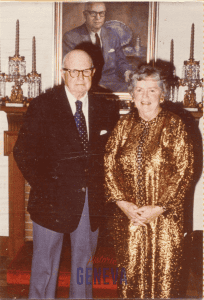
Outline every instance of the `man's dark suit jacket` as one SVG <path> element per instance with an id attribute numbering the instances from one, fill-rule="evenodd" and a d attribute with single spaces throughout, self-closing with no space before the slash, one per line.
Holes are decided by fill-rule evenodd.
<path id="1" fill-rule="evenodd" d="M 14 157 L 20 170 L 31 187 L 28 209 L 33 221 L 42 226 L 58 232 L 67 233 L 74 231 L 77 227 L 80 219 L 84 204 L 86 187 L 88 187 L 88 195 L 90 214 L 91 227 L 92 231 L 97 229 L 101 214 L 103 213 L 104 199 L 103 182 L 104 184 L 103 169 L 103 158 L 105 145 L 108 137 L 119 117 L 119 112 L 115 103 L 89 93 L 89 152 L 87 156 L 84 154 L 82 146 L 71 109 L 66 95 L 64 85 L 53 88 L 51 91 L 41 95 L 31 102 L 26 114 L 24 123 L 21 127 L 17 141 L 14 148 Z"/>

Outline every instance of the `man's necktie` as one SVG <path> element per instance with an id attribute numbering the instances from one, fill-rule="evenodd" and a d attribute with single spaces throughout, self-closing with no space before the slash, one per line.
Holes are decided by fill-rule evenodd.
<path id="1" fill-rule="evenodd" d="M 97 46 L 101 47 L 100 39 L 97 33 L 95 33 L 96 43 Z"/>
<path id="2" fill-rule="evenodd" d="M 82 102 L 79 100 L 78 100 L 74 103 L 76 103 L 76 112 L 74 116 L 76 124 L 82 144 L 83 144 L 83 148 L 85 152 L 88 152 L 88 137 L 86 124 L 85 117 L 82 110 Z"/>

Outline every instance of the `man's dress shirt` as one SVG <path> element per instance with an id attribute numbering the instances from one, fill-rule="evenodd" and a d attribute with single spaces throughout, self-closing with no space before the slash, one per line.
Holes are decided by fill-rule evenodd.
<path id="1" fill-rule="evenodd" d="M 76 106 L 75 102 L 78 100 L 80 100 L 82 103 L 82 110 L 85 117 L 85 118 L 87 129 L 88 139 L 89 137 L 89 130 L 88 113 L 88 93 L 85 94 L 82 98 L 78 99 L 75 98 L 69 91 L 67 87 L 68 86 L 65 86 L 66 96 L 67 94 L 68 101 L 70 105 L 73 115 L 74 116 L 76 112 Z"/>

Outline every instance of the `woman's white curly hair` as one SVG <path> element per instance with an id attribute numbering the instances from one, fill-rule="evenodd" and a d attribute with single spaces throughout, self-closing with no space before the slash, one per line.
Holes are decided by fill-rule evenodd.
<path id="1" fill-rule="evenodd" d="M 132 95 L 134 90 L 136 86 L 138 81 L 145 80 L 145 78 L 150 77 L 151 77 L 157 81 L 158 85 L 161 89 L 164 96 L 166 96 L 167 92 L 167 84 L 165 79 L 163 75 L 162 76 L 162 71 L 160 68 L 154 67 L 153 67 L 149 64 L 146 64 L 142 65 L 137 69 L 129 74 L 128 85 L 128 90 L 131 95 Z"/>

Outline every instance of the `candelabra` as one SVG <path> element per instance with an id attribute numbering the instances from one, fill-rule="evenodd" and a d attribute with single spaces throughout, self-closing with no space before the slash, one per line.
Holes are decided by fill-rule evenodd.
<path id="1" fill-rule="evenodd" d="M 197 102 L 196 101 L 196 95 L 195 91 L 197 87 L 202 87 L 202 83 L 203 79 L 200 79 L 200 62 L 194 60 L 194 24 L 192 24 L 191 32 L 190 53 L 190 57 L 188 61 L 184 61 L 183 72 L 182 76 L 183 78 L 179 80 L 179 85 L 182 86 L 187 86 L 188 90 L 185 91 L 184 100 L 184 107 L 191 108 L 198 108 L 199 106 Z"/>
<path id="2" fill-rule="evenodd" d="M 16 25 L 16 31 L 15 50 L 15 54 L 13 57 L 9 57 L 8 70 L 8 74 L 2 73 L 0 67 L 0 96 L 2 100 L 5 104 L 24 104 L 32 98 L 38 96 L 41 92 L 41 74 L 36 73 L 36 50 L 35 37 L 33 37 L 32 48 L 32 72 L 26 75 L 26 64 L 25 57 L 19 55 L 19 20 L 17 20 Z M 6 97 L 5 93 L 6 89 L 6 82 L 13 82 L 14 84 L 12 87 L 10 97 Z M 28 98 L 24 97 L 23 94 L 22 86 L 24 83 L 28 83 Z"/>

